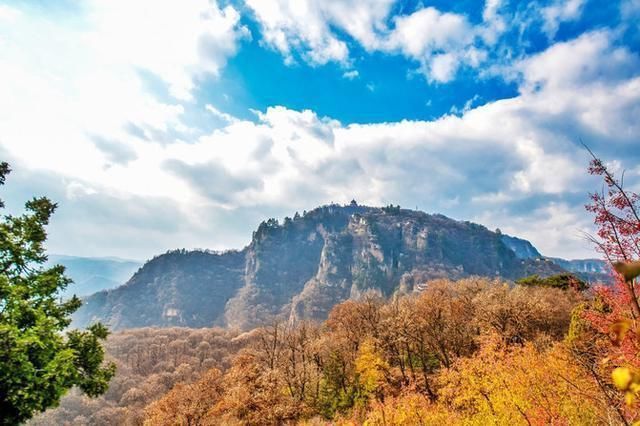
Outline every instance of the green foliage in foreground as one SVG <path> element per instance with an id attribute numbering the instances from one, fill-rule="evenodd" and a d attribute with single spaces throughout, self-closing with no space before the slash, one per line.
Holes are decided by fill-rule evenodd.
<path id="1" fill-rule="evenodd" d="M 42 266 L 47 259 L 43 245 L 47 236 L 45 228 L 57 205 L 46 198 L 35 198 L 25 203 L 26 213 L 20 216 L 7 215 L 0 219 L 0 424 L 16 424 L 27 420 L 35 414 L 58 404 L 63 394 L 74 385 L 90 396 L 102 395 L 107 389 L 109 381 L 116 371 L 113 364 L 103 365 L 104 353 L 100 341 L 106 338 L 108 330 L 100 324 L 96 324 L 85 331 L 74 330 L 63 334 L 64 329 L 70 325 L 70 315 L 80 307 L 81 301 L 76 297 L 63 301 L 58 294 L 72 281 L 64 276 L 64 267 L 59 265 L 46 269 Z M 3 185 L 11 169 L 4 161 L 0 166 L 0 185 Z M 5 206 L 0 200 L 0 208 Z"/>
<path id="2" fill-rule="evenodd" d="M 564 290 L 571 288 L 580 291 L 586 290 L 588 288 L 588 284 L 576 277 L 575 275 L 567 273 L 561 273 L 563 274 L 558 274 L 544 278 L 537 275 L 532 275 L 528 277 L 522 278 L 516 281 L 516 284 L 524 286 L 556 288 Z"/>

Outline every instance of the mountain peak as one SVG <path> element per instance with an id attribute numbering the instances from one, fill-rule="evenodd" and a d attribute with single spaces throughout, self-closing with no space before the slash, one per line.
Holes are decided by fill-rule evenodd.
<path id="1" fill-rule="evenodd" d="M 262 222 L 253 234 L 250 244 L 242 251 L 217 252 L 176 250 L 156 257 L 144 265 L 125 286 L 91 296 L 76 316 L 76 324 L 81 325 L 100 319 L 115 328 L 182 325 L 195 326 L 225 325 L 247 329 L 276 317 L 295 319 L 324 319 L 334 304 L 372 290 L 387 297 L 399 292 L 417 291 L 421 283 L 434 278 L 458 278 L 475 275 L 513 280 L 536 273 L 543 276 L 565 271 L 557 265 L 540 257 L 523 259 L 506 243 L 523 242 L 519 239 L 505 241 L 504 236 L 472 222 L 454 220 L 443 215 L 401 208 L 397 206 L 378 207 L 362 206 L 354 202 L 347 205 L 329 204 L 283 220 L 269 219 Z"/>

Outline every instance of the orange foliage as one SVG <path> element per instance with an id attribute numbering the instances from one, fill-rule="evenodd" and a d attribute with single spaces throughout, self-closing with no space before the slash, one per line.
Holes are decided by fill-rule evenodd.
<path id="1" fill-rule="evenodd" d="M 153 403 L 145 409 L 145 425 L 154 426 L 181 426 L 202 425 L 206 424 L 206 419 L 211 418 L 207 414 L 211 407 L 212 402 L 217 400 L 223 394 L 222 375 L 218 369 L 210 369 L 197 382 L 190 384 L 178 384 L 161 399 Z"/>
<path id="2" fill-rule="evenodd" d="M 493 335 L 483 345 L 479 353 L 472 357 L 459 360 L 451 369 L 443 370 L 439 377 L 441 403 L 464 418 L 466 423 L 479 425 L 490 424 L 530 425 L 595 424 L 605 423 L 611 414 L 595 382 L 591 380 L 586 372 L 574 363 L 570 354 L 560 343 L 548 348 L 537 349 L 531 342 L 521 346 L 506 346 Z"/>

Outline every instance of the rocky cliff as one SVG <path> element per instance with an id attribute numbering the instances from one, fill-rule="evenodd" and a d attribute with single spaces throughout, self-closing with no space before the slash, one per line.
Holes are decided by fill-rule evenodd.
<path id="1" fill-rule="evenodd" d="M 254 233 L 251 243 L 244 250 L 221 253 L 176 251 L 159 256 L 150 261 L 124 286 L 89 297 L 74 319 L 77 326 L 99 319 L 116 329 L 129 327 L 181 325 L 190 326 L 225 325 L 247 329 L 276 317 L 292 319 L 324 319 L 334 304 L 373 290 L 385 296 L 398 292 L 411 292 L 427 280 L 440 277 L 458 278 L 471 275 L 489 276 L 513 280 L 536 273 L 544 276 L 564 271 L 561 267 L 544 258 L 521 258 L 504 242 L 503 237 L 478 224 L 456 221 L 441 215 L 431 215 L 398 207 L 376 208 L 352 204 L 347 206 L 329 205 L 279 222 L 273 219 L 263 222 Z"/>

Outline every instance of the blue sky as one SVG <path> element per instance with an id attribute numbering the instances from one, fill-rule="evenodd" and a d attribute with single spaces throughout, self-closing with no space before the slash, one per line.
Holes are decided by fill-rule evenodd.
<path id="1" fill-rule="evenodd" d="M 16 170 L 2 192 L 12 212 L 33 194 L 47 195 L 61 204 L 50 228 L 50 251 L 65 254 L 146 258 L 171 248 L 238 248 L 248 243 L 253 229 L 266 217 L 282 217 L 329 202 L 393 203 L 481 223 L 530 240 L 545 254 L 572 258 L 594 256 L 593 250 L 581 235 L 592 230 L 591 219 L 582 209 L 589 191 L 598 190 L 600 183 L 584 174 L 588 156 L 578 142 L 581 137 L 618 172 L 626 170 L 626 185 L 639 190 L 640 42 L 640 1 L 559 0 L 524 2 L 502 0 L 472 1 L 315 0 L 175 1 L 0 1 L 0 151 Z"/>

